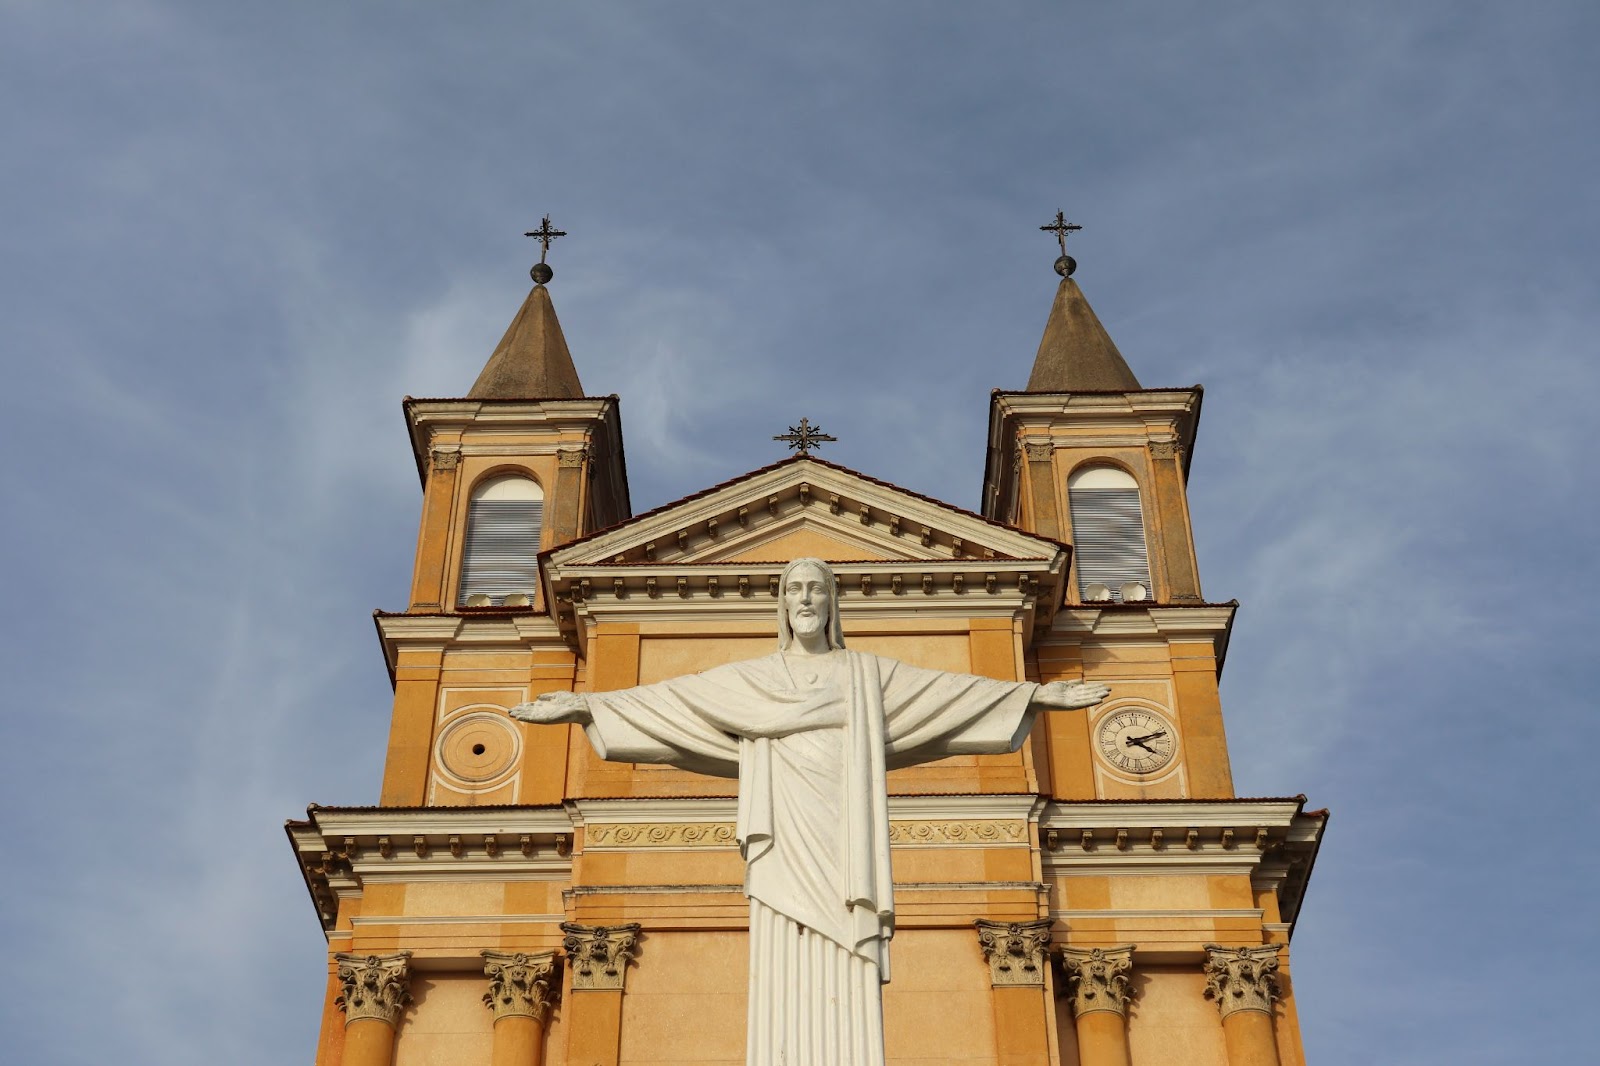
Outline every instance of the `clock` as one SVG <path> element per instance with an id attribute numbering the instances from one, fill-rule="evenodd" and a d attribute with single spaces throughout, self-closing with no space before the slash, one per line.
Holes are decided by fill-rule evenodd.
<path id="1" fill-rule="evenodd" d="M 1140 707 L 1129 707 L 1106 714 L 1095 726 L 1095 745 L 1103 761 L 1113 768 L 1130 774 L 1143 775 L 1154 773 L 1171 763 L 1177 751 L 1175 726 L 1161 713 Z"/>

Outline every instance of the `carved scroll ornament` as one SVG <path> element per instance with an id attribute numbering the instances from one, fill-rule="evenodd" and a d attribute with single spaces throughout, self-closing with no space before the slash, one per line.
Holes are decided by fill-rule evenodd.
<path id="1" fill-rule="evenodd" d="M 1132 945 L 1118 947 L 1082 949 L 1064 948 L 1061 956 L 1069 987 L 1073 996 L 1074 1017 L 1095 1011 L 1109 1011 L 1124 1015 L 1131 992 L 1130 978 Z"/>
<path id="2" fill-rule="evenodd" d="M 992 985 L 997 986 L 1042 986 L 1044 982 L 1044 961 L 1049 942 L 1052 922 L 1048 919 L 1022 923 L 1005 923 L 979 919 L 975 922 L 981 947 L 990 965 Z"/>
<path id="3" fill-rule="evenodd" d="M 1266 945 L 1253 947 L 1227 948 L 1212 944 L 1205 947 L 1206 955 L 1204 967 L 1207 982 L 1205 996 L 1215 1001 L 1223 1018 L 1243 1009 L 1271 1013 L 1280 989 L 1275 977 L 1279 966 L 1277 945 Z"/>
<path id="4" fill-rule="evenodd" d="M 506 1017 L 529 1017 L 542 1021 L 546 1016 L 558 993 L 553 991 L 556 969 L 556 957 L 554 951 L 536 954 L 494 952 L 482 951 L 489 990 L 482 1000 L 490 1008 L 496 1021 Z"/>
<path id="5" fill-rule="evenodd" d="M 385 955 L 361 955 L 342 953 L 335 954 L 342 991 L 335 1003 L 346 1013 L 346 1025 L 361 1019 L 376 1019 L 394 1026 L 405 1005 L 409 1003 L 409 951 Z"/>
<path id="6" fill-rule="evenodd" d="M 565 934 L 564 945 L 573 974 L 573 991 L 624 989 L 627 963 L 637 955 L 637 937 L 642 927 L 637 923 L 608 927 L 594 927 L 573 923 L 562 923 L 561 928 Z"/>

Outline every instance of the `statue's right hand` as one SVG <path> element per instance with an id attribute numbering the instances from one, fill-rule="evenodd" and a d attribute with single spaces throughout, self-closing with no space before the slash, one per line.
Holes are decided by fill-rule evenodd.
<path id="1" fill-rule="evenodd" d="M 511 708 L 509 712 L 513 718 L 535 724 L 588 723 L 592 720 L 586 697 L 582 694 L 564 691 L 556 691 L 540 695 L 534 700 Z"/>

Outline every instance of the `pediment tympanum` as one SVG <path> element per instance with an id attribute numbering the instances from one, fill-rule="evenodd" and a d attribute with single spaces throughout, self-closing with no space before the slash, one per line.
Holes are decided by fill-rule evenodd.
<path id="1" fill-rule="evenodd" d="M 847 617 L 915 612 L 920 617 L 1024 615 L 1031 626 L 1048 618 L 1060 604 L 1069 548 L 815 458 L 796 457 L 686 498 L 546 553 L 543 563 L 546 600 L 561 625 L 581 642 L 588 626 L 601 621 L 749 621 L 752 626 L 770 627 L 779 572 L 789 560 L 806 555 L 832 562 L 841 583 L 841 608 Z"/>

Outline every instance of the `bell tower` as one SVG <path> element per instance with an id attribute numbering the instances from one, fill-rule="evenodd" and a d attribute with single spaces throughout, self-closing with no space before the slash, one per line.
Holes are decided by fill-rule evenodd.
<path id="1" fill-rule="evenodd" d="M 1188 470 L 1203 395 L 1201 388 L 1143 388 L 1073 278 L 1077 263 L 1066 251 L 1066 235 L 1080 228 L 1059 213 L 1043 230 L 1056 236 L 1062 250 L 1054 265 L 1060 279 L 1026 389 L 992 394 L 983 499 L 983 515 L 1073 545 L 1074 555 L 1064 608 L 1037 653 L 1041 681 L 1093 675 L 1117 685 L 1120 698 L 1082 718 L 1049 720 L 1049 756 L 1057 798 L 1226 798 L 1234 795 L 1216 686 L 1235 604 L 1207 604 L 1201 593 L 1186 494 Z M 1165 733 L 1128 749 L 1126 738 Z M 1127 713 L 1121 732 L 1110 723 L 1120 707 Z"/>
<path id="2" fill-rule="evenodd" d="M 617 396 L 586 397 L 547 288 L 555 271 L 545 262 L 550 242 L 566 233 L 552 228 L 548 217 L 529 235 L 541 240 L 541 259 L 530 272 L 534 285 L 467 395 L 461 399 L 404 399 L 403 409 L 424 495 L 409 605 L 403 615 L 377 615 L 397 690 L 381 802 L 386 805 L 513 800 L 512 794 L 432 788 L 429 766 L 442 649 L 435 634 L 418 642 L 415 637 L 447 624 L 454 639 L 467 639 L 509 625 L 526 631 L 534 617 L 549 617 L 540 591 L 538 554 L 631 516 Z M 502 745 L 493 731 L 466 742 L 465 753 L 483 758 Z M 563 678 L 572 678 L 571 656 L 555 655 L 565 661 Z"/>

